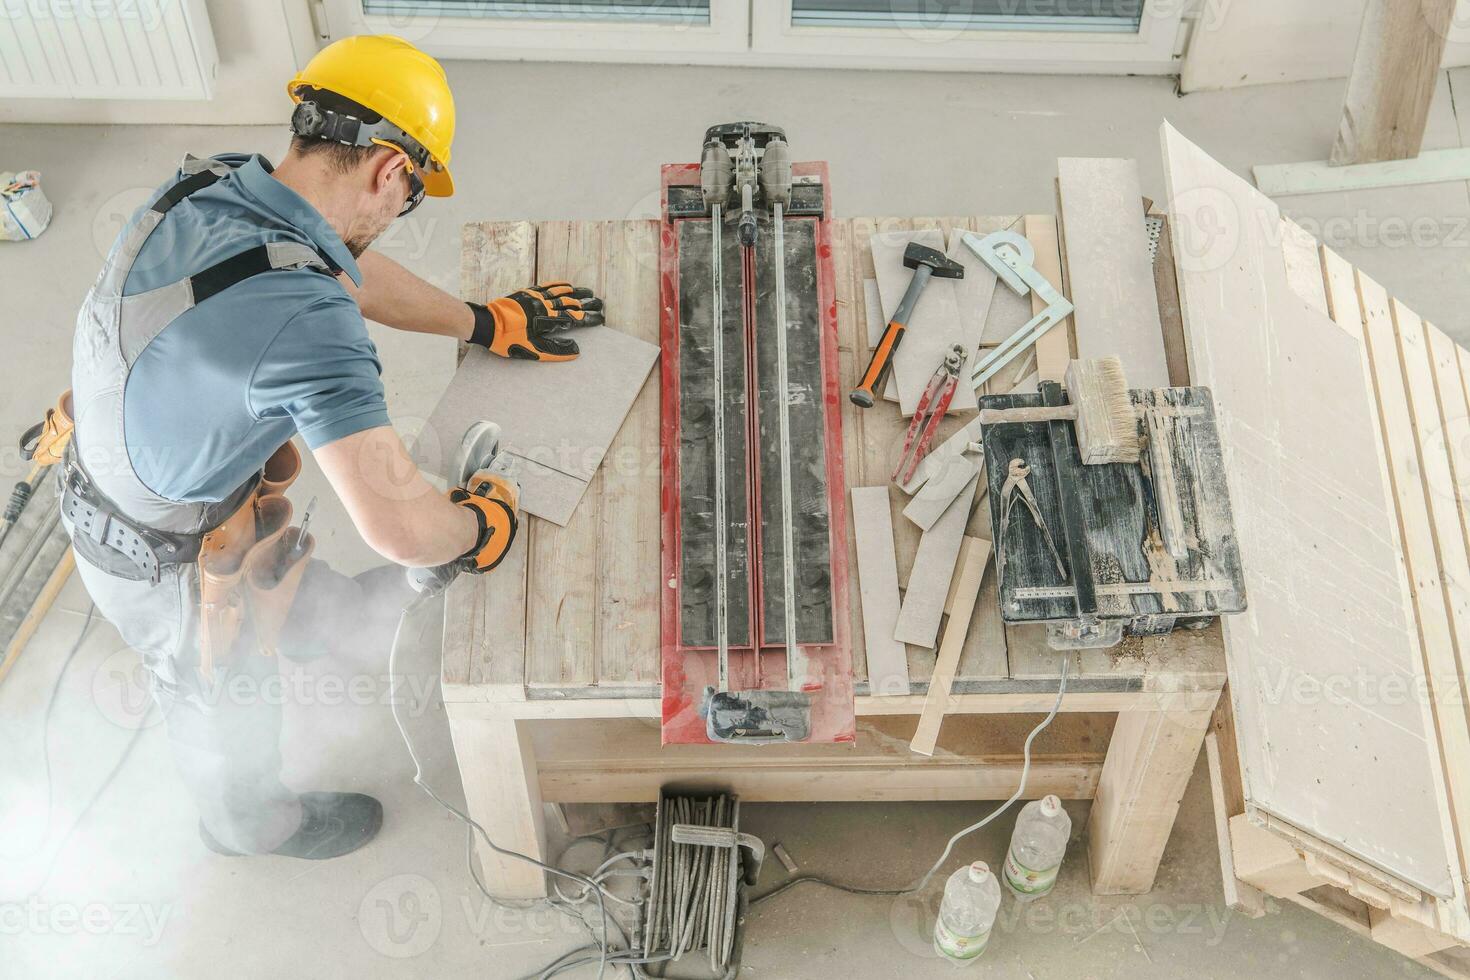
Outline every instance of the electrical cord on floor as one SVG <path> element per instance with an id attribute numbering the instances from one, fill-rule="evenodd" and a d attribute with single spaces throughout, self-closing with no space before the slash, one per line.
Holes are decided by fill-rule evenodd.
<path id="1" fill-rule="evenodd" d="M 1069 659 L 1063 657 L 1058 692 L 1051 710 L 1026 738 L 1023 749 L 1023 767 L 1018 787 L 1013 795 L 984 818 L 953 835 L 939 858 L 917 884 L 909 888 L 891 889 L 875 889 L 852 886 L 833 881 L 814 875 L 805 875 L 790 880 L 750 900 L 751 908 L 804 883 L 811 883 L 856 895 L 897 897 L 921 892 L 949 858 L 959 840 L 989 824 L 1024 795 L 1031 761 L 1031 746 L 1036 737 L 1049 726 L 1059 711 L 1066 688 Z"/>
<path id="2" fill-rule="evenodd" d="M 415 769 L 413 782 L 445 810 L 467 826 L 466 858 L 470 873 L 478 889 L 487 900 L 507 908 L 545 906 L 575 917 L 588 927 L 593 943 L 564 953 L 534 976 L 539 980 L 547 980 L 573 968 L 594 963 L 598 965 L 597 977 L 602 980 L 609 965 L 617 966 L 658 962 L 667 957 L 648 959 L 631 947 L 620 925 L 608 914 L 606 904 L 607 893 L 599 882 L 588 876 L 556 867 L 524 854 L 501 847 L 495 843 L 481 825 L 466 813 L 442 798 L 424 779 L 423 766 L 400 714 L 396 696 L 390 699 L 390 711 Z M 474 833 L 495 853 L 523 861 L 556 876 L 584 885 L 588 894 L 595 895 L 602 927 L 600 937 L 574 908 L 570 911 L 560 901 L 538 900 L 528 903 L 516 903 L 493 896 L 475 870 L 472 846 Z M 397 676 L 396 665 L 404 627 L 412 614 L 435 596 L 425 592 L 409 602 L 400 617 L 390 649 L 388 670 L 390 679 Z M 609 940 L 611 927 L 616 927 L 625 947 L 613 949 Z M 572 962 L 569 957 L 593 952 L 597 953 Z"/>
<path id="3" fill-rule="evenodd" d="M 84 619 L 82 627 L 63 660 L 52 686 L 42 718 L 42 751 L 45 791 L 44 823 L 48 837 L 53 805 L 53 782 L 50 751 L 50 738 L 51 722 L 63 680 L 88 635 L 96 614 L 96 605 L 91 603 Z M 145 716 L 133 732 L 113 767 L 103 779 L 56 845 L 40 881 L 30 893 L 33 897 L 48 883 L 56 863 L 69 840 L 123 768 L 147 726 Z M 45 836 L 37 847 L 44 846 Z"/>

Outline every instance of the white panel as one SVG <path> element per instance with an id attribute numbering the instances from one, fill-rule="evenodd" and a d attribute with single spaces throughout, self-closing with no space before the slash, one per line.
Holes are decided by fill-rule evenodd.
<path id="1" fill-rule="evenodd" d="M 218 58 L 203 0 L 173 0 L 145 3 L 117 0 L 93 0 L 87 3 L 10 5 L 0 23 L 0 97 L 63 97 L 97 99 L 211 99 Z"/>
<path id="2" fill-rule="evenodd" d="M 1374 401 L 1363 344 L 1302 298 L 1287 281 L 1277 206 L 1164 123 L 1165 176 L 1192 381 L 1213 390 L 1248 596 L 1248 610 L 1222 620 L 1247 802 L 1428 891 L 1453 894 L 1450 849 L 1438 788 L 1439 754 L 1426 698 L 1411 696 L 1423 682 L 1419 642 L 1400 563 L 1395 512 L 1381 459 Z"/>

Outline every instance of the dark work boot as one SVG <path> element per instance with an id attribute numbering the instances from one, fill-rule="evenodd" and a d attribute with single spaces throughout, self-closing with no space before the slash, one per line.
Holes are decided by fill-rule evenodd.
<path id="1" fill-rule="evenodd" d="M 309 792 L 299 796 L 302 809 L 302 823 L 294 834 L 270 853 L 277 855 L 314 860 L 329 859 L 347 854 L 370 842 L 382 826 L 382 805 L 373 797 L 355 793 Z M 243 856 L 226 847 L 212 836 L 201 820 L 199 830 L 202 841 L 213 852 L 226 856 Z"/>

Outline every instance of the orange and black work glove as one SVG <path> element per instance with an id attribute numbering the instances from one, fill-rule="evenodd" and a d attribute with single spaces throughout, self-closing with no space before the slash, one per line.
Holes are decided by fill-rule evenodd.
<path id="1" fill-rule="evenodd" d="M 578 357 L 579 349 L 575 341 L 563 334 L 570 328 L 599 325 L 604 322 L 602 301 L 588 288 L 572 286 L 565 282 L 551 282 L 519 291 L 485 305 L 468 303 L 476 318 L 470 342 L 482 346 L 503 357 L 543 361 L 566 361 Z"/>
<path id="2" fill-rule="evenodd" d="M 515 482 L 502 475 L 480 471 L 468 481 L 466 487 L 455 488 L 448 493 L 450 501 L 466 508 L 476 515 L 479 531 L 475 545 L 456 562 L 464 572 L 479 573 L 490 571 L 501 563 L 514 541 L 518 526 L 517 512 L 519 492 Z"/>

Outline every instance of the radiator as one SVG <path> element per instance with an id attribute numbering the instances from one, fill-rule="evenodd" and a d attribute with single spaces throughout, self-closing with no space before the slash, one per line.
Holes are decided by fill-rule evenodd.
<path id="1" fill-rule="evenodd" d="M 53 97 L 108 99 L 211 99 L 215 88 L 218 56 L 204 0 L 0 0 L 0 98 Z"/>

